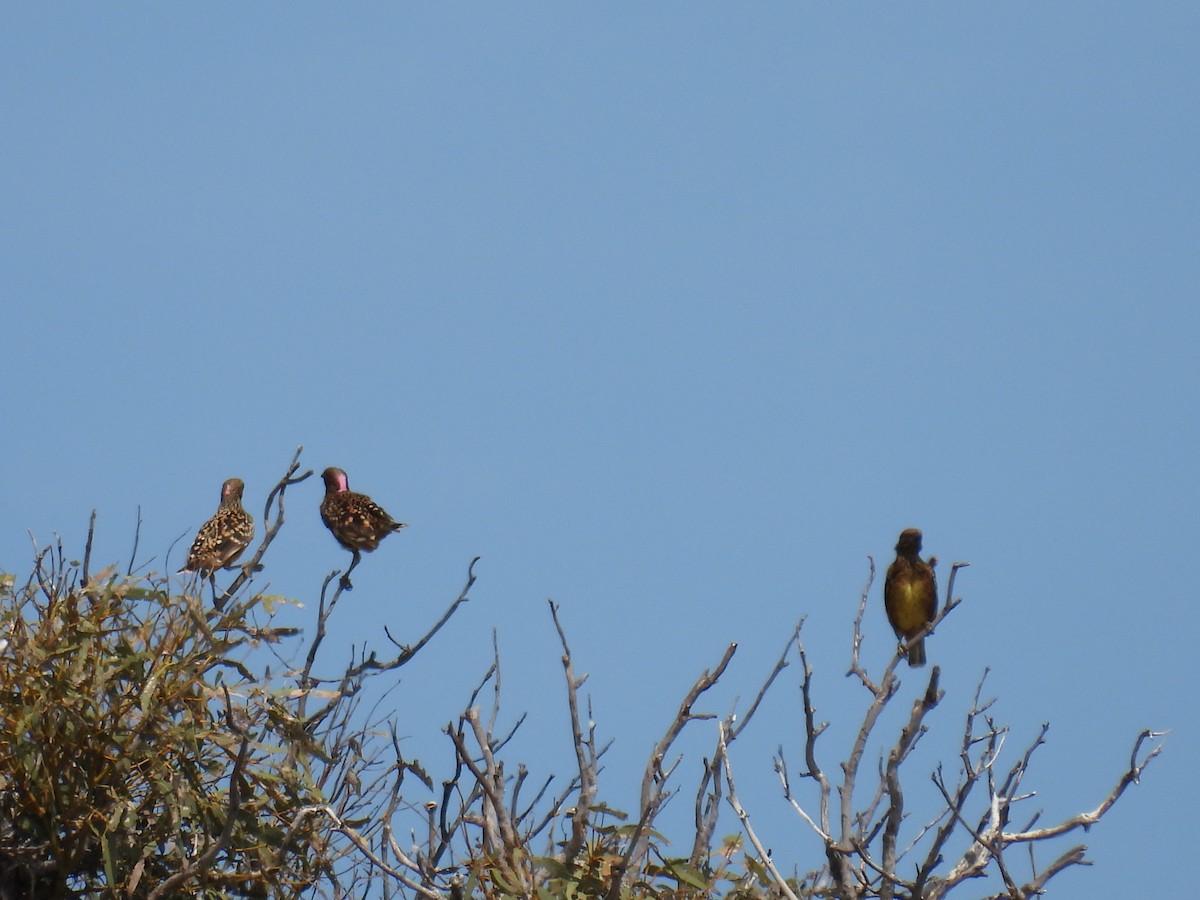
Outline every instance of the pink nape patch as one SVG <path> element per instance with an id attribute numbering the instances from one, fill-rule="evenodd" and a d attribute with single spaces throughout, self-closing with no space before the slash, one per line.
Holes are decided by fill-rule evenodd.
<path id="1" fill-rule="evenodd" d="M 338 492 L 348 492 L 348 476 L 344 473 L 339 473 L 337 476 Z"/>

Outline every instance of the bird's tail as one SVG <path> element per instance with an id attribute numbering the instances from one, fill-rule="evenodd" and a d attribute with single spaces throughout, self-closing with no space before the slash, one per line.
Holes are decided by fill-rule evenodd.
<path id="1" fill-rule="evenodd" d="M 923 666 L 927 663 L 925 648 L 925 641 L 923 637 L 915 641 L 910 642 L 908 646 L 907 659 L 909 666 L 914 668 Z"/>

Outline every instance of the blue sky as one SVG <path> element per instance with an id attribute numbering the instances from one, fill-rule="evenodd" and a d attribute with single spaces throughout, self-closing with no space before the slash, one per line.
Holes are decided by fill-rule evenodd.
<path id="1" fill-rule="evenodd" d="M 509 714 L 531 713 L 513 752 L 561 773 L 570 766 L 559 654 L 545 599 L 560 603 L 580 671 L 587 671 L 600 734 L 616 740 L 601 791 L 630 806 L 645 758 L 689 684 L 735 639 L 741 649 L 709 707 L 745 706 L 798 617 L 818 675 L 828 766 L 841 759 L 863 698 L 843 676 L 868 554 L 883 568 L 902 527 L 922 527 L 928 553 L 972 563 L 957 584 L 966 602 L 928 643 L 948 691 L 920 766 L 949 757 L 982 667 L 1017 747 L 1053 723 L 1031 777 L 1049 817 L 1093 807 L 1111 788 L 1141 727 L 1175 729 L 1149 774 L 1085 840 L 1098 864 L 1054 881 L 1061 896 L 1136 897 L 1194 830 L 1198 450 L 1198 14 L 1191 4 L 660 5 L 12 5 L 0 13 L 0 214 L 5 433 L 0 570 L 28 571 L 31 533 L 81 549 L 90 510 L 99 510 L 98 558 L 126 560 L 141 509 L 140 558 L 175 567 L 227 476 L 243 477 L 254 514 L 300 443 L 306 467 L 337 466 L 411 528 L 365 559 L 334 629 L 343 645 L 424 630 L 459 590 L 470 558 L 480 554 L 476 600 L 405 673 L 395 701 L 430 766 L 446 746 L 435 739 L 490 660 L 491 630 L 498 629 Z M 779 797 L 769 755 L 783 742 L 798 761 L 800 725 L 794 666 L 734 751 L 743 799 L 778 860 L 816 866 L 820 848 Z M 317 477 L 290 494 L 288 523 L 267 558 L 270 588 L 312 604 L 324 574 L 346 561 L 317 518 Z M 875 584 L 864 651 L 879 668 L 894 646 Z M 698 728 L 688 760 L 710 751 L 713 735 Z"/>

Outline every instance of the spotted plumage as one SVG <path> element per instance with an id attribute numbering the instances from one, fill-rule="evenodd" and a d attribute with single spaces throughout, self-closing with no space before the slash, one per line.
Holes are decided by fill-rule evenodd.
<path id="1" fill-rule="evenodd" d="M 937 589 L 934 568 L 937 559 L 931 557 L 928 563 L 919 557 L 922 547 L 922 532 L 914 527 L 901 532 L 895 548 L 897 556 L 887 571 L 884 587 L 885 611 L 897 637 L 907 642 L 907 660 L 910 667 L 920 667 L 926 664 L 925 637 L 914 640 L 937 615 Z"/>
<path id="2" fill-rule="evenodd" d="M 360 553 L 374 551 L 386 536 L 405 527 L 404 523 L 397 522 L 384 510 L 366 495 L 350 491 L 346 471 L 331 466 L 322 473 L 326 491 L 320 507 L 321 519 L 339 543 L 354 554 L 353 560 L 343 579 L 343 585 L 349 587 L 349 573 L 360 561 Z"/>
<path id="3" fill-rule="evenodd" d="M 188 554 L 187 561 L 179 572 L 199 572 L 211 576 L 216 570 L 232 566 L 241 555 L 254 537 L 255 529 L 253 519 L 242 506 L 244 484 L 241 479 L 232 478 L 225 481 L 221 490 L 220 504 L 216 514 L 201 527 Z"/>

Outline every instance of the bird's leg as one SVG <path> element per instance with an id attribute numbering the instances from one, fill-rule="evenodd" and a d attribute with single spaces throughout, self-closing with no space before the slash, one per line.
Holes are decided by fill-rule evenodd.
<path id="1" fill-rule="evenodd" d="M 340 585 L 343 590 L 350 591 L 353 587 L 350 581 L 350 574 L 359 563 L 361 559 L 361 554 L 358 549 L 352 550 L 353 556 L 352 562 L 346 571 L 342 576 L 340 580 Z"/>

